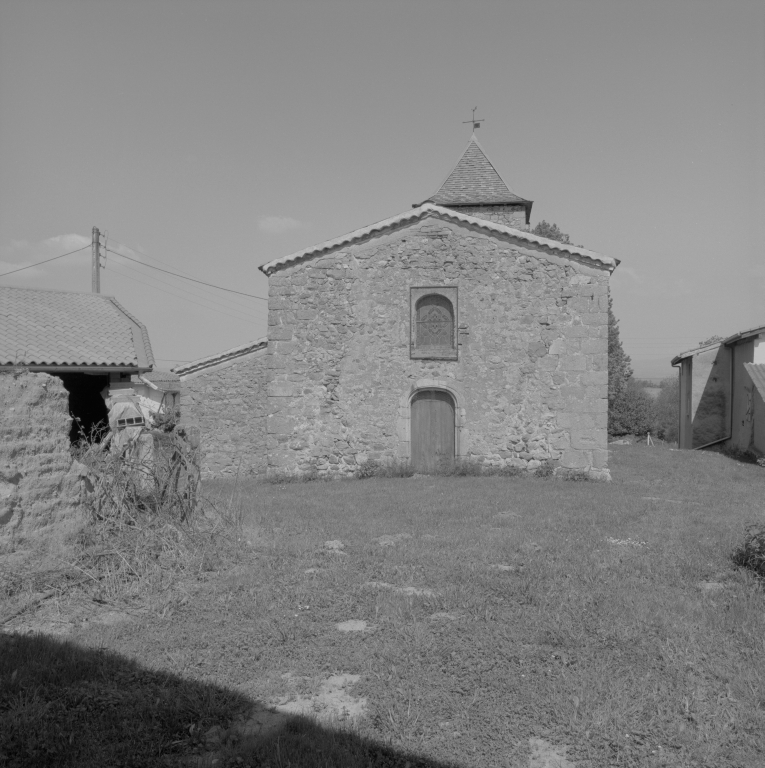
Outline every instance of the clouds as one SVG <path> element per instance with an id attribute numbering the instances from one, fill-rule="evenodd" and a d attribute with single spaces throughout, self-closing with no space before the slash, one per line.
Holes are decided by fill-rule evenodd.
<path id="1" fill-rule="evenodd" d="M 285 216 L 265 216 L 258 219 L 258 228 L 265 233 L 279 235 L 292 231 L 300 229 L 304 226 L 303 223 L 293 218 Z"/>
<path id="2" fill-rule="evenodd" d="M 90 245 L 91 238 L 73 233 L 58 235 L 35 243 L 24 240 L 14 240 L 5 245 L 0 246 L 0 275 L 27 267 L 13 276 L 15 278 L 26 283 L 33 282 L 54 271 L 60 273 L 67 270 L 90 263 L 91 255 L 89 249 L 37 266 L 31 266 L 55 257 Z"/>

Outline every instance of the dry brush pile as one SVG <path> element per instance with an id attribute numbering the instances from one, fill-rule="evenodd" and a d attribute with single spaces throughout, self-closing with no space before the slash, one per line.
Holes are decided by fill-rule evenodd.
<path id="1" fill-rule="evenodd" d="M 84 445 L 77 458 L 88 467 L 91 490 L 89 497 L 91 521 L 81 538 L 76 567 L 89 577 L 104 598 L 113 598 L 125 592 L 149 594 L 167 589 L 180 574 L 196 569 L 204 571 L 225 547 L 223 540 L 231 537 L 231 526 L 226 524 L 225 514 L 200 497 L 199 437 L 193 428 L 171 425 L 168 429 L 143 430 L 139 438 L 127 444 L 114 442 Z"/>

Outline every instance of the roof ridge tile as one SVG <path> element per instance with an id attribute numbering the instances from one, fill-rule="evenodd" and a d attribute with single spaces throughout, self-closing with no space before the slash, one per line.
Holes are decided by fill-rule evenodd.
<path id="1" fill-rule="evenodd" d="M 590 250 L 535 235 L 528 232 L 473 216 L 445 207 L 425 202 L 418 207 L 368 226 L 278 259 L 273 260 L 259 267 L 260 271 L 267 275 L 289 264 L 325 253 L 383 233 L 414 221 L 433 216 L 463 223 L 491 232 L 539 245 L 554 251 L 561 251 L 606 267 L 613 271 L 621 261 Z"/>

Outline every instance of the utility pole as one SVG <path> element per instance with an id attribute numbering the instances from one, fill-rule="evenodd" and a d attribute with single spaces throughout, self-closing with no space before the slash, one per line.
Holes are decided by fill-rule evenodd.
<path id="1" fill-rule="evenodd" d="M 92 230 L 92 293 L 100 293 L 100 233 L 98 228 L 94 226 Z"/>

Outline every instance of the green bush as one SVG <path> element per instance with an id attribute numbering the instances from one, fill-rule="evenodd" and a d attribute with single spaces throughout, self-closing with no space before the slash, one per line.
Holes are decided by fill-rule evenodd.
<path id="1" fill-rule="evenodd" d="M 744 567 L 749 569 L 759 576 L 765 578 L 765 524 L 760 523 L 749 525 L 746 530 L 746 536 L 744 541 L 734 553 L 733 558 L 734 563 L 741 567 Z"/>
<path id="2" fill-rule="evenodd" d="M 669 442 L 677 442 L 679 426 L 679 381 L 678 377 L 664 379 L 660 384 L 661 392 L 653 404 L 654 414 L 654 430 L 657 437 Z"/>
<path id="3" fill-rule="evenodd" d="M 608 418 L 608 431 L 610 436 L 617 436 L 629 434 L 641 436 L 653 430 L 655 420 L 654 403 L 650 396 L 646 394 L 643 388 L 631 378 L 622 390 L 618 392 L 610 404 Z"/>

